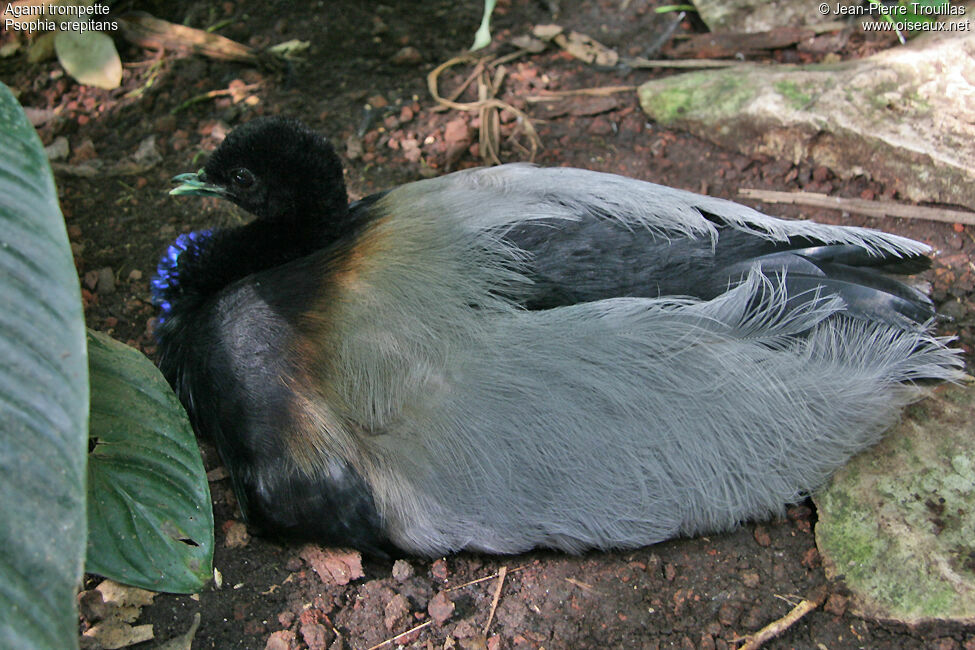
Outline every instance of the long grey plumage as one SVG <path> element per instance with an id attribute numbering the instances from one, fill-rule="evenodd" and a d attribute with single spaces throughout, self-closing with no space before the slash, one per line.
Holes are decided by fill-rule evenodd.
<path id="1" fill-rule="evenodd" d="M 530 312 L 521 306 L 531 291 L 531 255 L 505 235 L 526 222 L 612 220 L 659 241 L 695 238 L 714 244 L 729 228 L 775 242 L 801 237 L 862 248 L 876 256 L 911 256 L 927 251 L 925 244 L 870 230 L 777 220 L 737 204 L 607 174 L 515 165 L 462 173 L 396 188 L 368 208 L 380 215 L 365 230 L 348 260 L 333 275 L 330 296 L 297 323 L 298 340 L 326 340 L 314 353 L 292 349 L 297 378 L 290 383 L 305 431 L 297 438 L 314 446 L 315 454 L 295 453 L 302 472 L 324 471 L 327 458 L 345 458 L 369 485 L 389 536 L 399 547 L 430 555 L 467 548 L 509 554 L 542 545 L 566 550 L 640 546 L 676 536 L 727 529 L 746 519 L 768 516 L 816 488 L 853 454 L 876 441 L 905 405 L 921 395 L 916 379 L 958 379 L 958 356 L 924 327 L 908 327 L 849 315 L 840 296 L 814 287 L 799 301 L 787 291 L 788 271 L 766 274 L 756 265 L 726 291 L 709 300 L 673 296 L 609 298 Z M 307 375 L 330 378 L 324 388 L 299 379 Z"/>

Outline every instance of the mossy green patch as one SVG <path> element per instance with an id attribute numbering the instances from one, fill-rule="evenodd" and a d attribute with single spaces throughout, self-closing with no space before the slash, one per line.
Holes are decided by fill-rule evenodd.
<path id="1" fill-rule="evenodd" d="M 792 107 L 797 110 L 802 110 L 810 105 L 813 101 L 813 95 L 803 92 L 795 81 L 784 80 L 775 83 L 773 87 L 779 94 L 786 98 Z"/>
<path id="2" fill-rule="evenodd" d="M 815 497 L 820 512 L 816 532 L 818 546 L 832 577 L 842 577 L 855 596 L 856 607 L 865 615 L 914 623 L 932 619 L 947 619 L 975 622 L 975 555 L 971 551 L 975 537 L 975 452 L 970 441 L 975 437 L 975 402 L 972 391 L 952 385 L 909 410 L 903 422 L 881 444 L 853 460 L 835 476 L 830 486 Z"/>
<path id="3" fill-rule="evenodd" d="M 638 92 L 643 110 L 659 123 L 666 125 L 687 118 L 702 115 L 733 117 L 738 114 L 743 106 L 757 95 L 758 90 L 745 74 L 730 75 L 720 71 L 703 71 L 647 82 L 640 87 Z"/>

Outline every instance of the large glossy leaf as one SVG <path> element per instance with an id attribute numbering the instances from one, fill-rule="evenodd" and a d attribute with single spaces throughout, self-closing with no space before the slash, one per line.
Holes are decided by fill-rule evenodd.
<path id="1" fill-rule="evenodd" d="M 10 90 L 0 82 L 0 550 L 0 648 L 67 648 L 77 645 L 76 590 L 81 578 L 85 539 L 85 474 L 88 400 L 83 317 L 80 290 L 49 165 L 39 139 Z"/>
<path id="2" fill-rule="evenodd" d="M 212 575 L 213 521 L 208 485 L 197 444 L 185 412 L 159 371 L 143 354 L 100 333 L 88 332 L 91 387 L 90 431 L 92 446 L 88 467 L 89 539 L 86 569 L 118 581 L 156 591 L 189 593 L 199 590 Z"/>

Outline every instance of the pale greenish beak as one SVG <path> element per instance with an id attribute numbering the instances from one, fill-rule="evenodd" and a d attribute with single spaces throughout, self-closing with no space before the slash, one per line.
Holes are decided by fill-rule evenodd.
<path id="1" fill-rule="evenodd" d="M 228 194 L 227 190 L 222 187 L 204 182 L 199 178 L 204 174 L 202 169 L 196 173 L 186 173 L 175 176 L 172 181 L 182 183 L 168 193 L 175 196 L 182 195 L 213 196 L 226 198 Z"/>

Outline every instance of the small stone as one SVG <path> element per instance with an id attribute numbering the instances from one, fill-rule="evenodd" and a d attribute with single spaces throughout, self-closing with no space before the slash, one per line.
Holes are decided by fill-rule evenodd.
<path id="1" fill-rule="evenodd" d="M 401 49 L 391 58 L 391 62 L 395 65 L 408 66 L 417 65 L 423 61 L 422 55 L 418 49 L 412 46 L 406 46 Z"/>
<path id="2" fill-rule="evenodd" d="M 676 567 L 671 563 L 666 563 L 664 566 L 664 576 L 666 580 L 671 582 L 675 579 L 676 575 Z"/>
<path id="3" fill-rule="evenodd" d="M 367 103 L 374 109 L 380 109 L 386 107 L 389 103 L 387 99 L 383 96 L 379 94 L 371 96 L 367 99 Z"/>
<path id="4" fill-rule="evenodd" d="M 331 637 L 329 630 L 322 624 L 316 622 L 302 623 L 300 630 L 302 638 L 310 650 L 325 650 Z"/>
<path id="5" fill-rule="evenodd" d="M 613 131 L 613 124 L 606 119 L 601 117 L 596 117 L 590 124 L 586 131 L 593 135 L 610 135 Z"/>
<path id="6" fill-rule="evenodd" d="M 67 138 L 63 136 L 58 136 L 52 143 L 45 148 L 45 153 L 48 159 L 52 161 L 57 161 L 65 159 L 70 155 L 70 147 Z"/>
<path id="7" fill-rule="evenodd" d="M 386 605 L 384 609 L 384 622 L 387 630 L 391 631 L 406 617 L 409 612 L 410 608 L 409 602 L 405 596 L 401 594 L 396 594 Z"/>
<path id="8" fill-rule="evenodd" d="M 356 160 L 362 157 L 364 152 L 363 140 L 351 134 L 345 141 L 346 153 L 346 158 L 349 160 Z"/>
<path id="9" fill-rule="evenodd" d="M 286 628 L 290 627 L 294 620 L 295 616 L 294 612 L 288 611 L 284 611 L 279 613 L 277 617 L 279 623 L 282 627 Z"/>
<path id="10" fill-rule="evenodd" d="M 98 279 L 98 275 L 97 271 L 91 270 L 93 271 L 88 271 L 83 275 L 82 280 L 83 286 L 90 291 L 94 291 L 97 285 Z"/>
<path id="11" fill-rule="evenodd" d="M 849 598 L 839 594 L 831 594 L 828 598 L 824 606 L 824 610 L 829 613 L 839 616 L 844 615 L 847 609 Z"/>
<path id="12" fill-rule="evenodd" d="M 356 551 L 345 551 L 334 549 L 326 551 L 319 547 L 310 544 L 305 546 L 300 550 L 299 554 L 315 571 L 325 584 L 344 585 L 353 580 L 364 577 L 361 562 L 361 554 Z"/>
<path id="13" fill-rule="evenodd" d="M 805 568 L 812 569 L 819 565 L 820 561 L 820 557 L 818 549 L 816 547 L 812 547 L 804 553 L 801 563 Z"/>
<path id="14" fill-rule="evenodd" d="M 741 607 L 738 603 L 731 601 L 727 601 L 720 606 L 718 612 L 718 620 L 723 626 L 731 627 L 736 624 L 741 613 Z"/>
<path id="15" fill-rule="evenodd" d="M 290 650 L 295 647 L 296 643 L 295 632 L 288 630 L 282 630 L 272 633 L 269 637 L 265 646 L 265 650 Z"/>
<path id="16" fill-rule="evenodd" d="M 824 166 L 820 166 L 813 170 L 812 175 L 813 180 L 818 183 L 822 183 L 826 181 L 829 177 L 830 173 L 828 168 Z"/>
<path id="17" fill-rule="evenodd" d="M 431 600 L 428 605 L 427 610 L 431 617 L 437 625 L 441 625 L 453 614 L 455 607 L 454 603 L 448 599 L 444 592 L 438 592 Z"/>
<path id="18" fill-rule="evenodd" d="M 130 281 L 137 281 L 142 280 L 143 274 L 140 270 L 136 269 L 132 269 L 127 276 Z"/>
<path id="19" fill-rule="evenodd" d="M 97 158 L 97 153 L 91 139 L 84 139 L 74 150 L 74 154 L 69 161 L 73 164 L 76 164 Z"/>
<path id="20" fill-rule="evenodd" d="M 763 547 L 767 547 L 771 545 L 771 537 L 768 531 L 764 526 L 759 525 L 755 527 L 753 535 L 756 542 Z"/>
<path id="21" fill-rule="evenodd" d="M 765 625 L 768 621 L 768 615 L 764 608 L 764 607 L 755 606 L 750 608 L 740 620 L 740 625 L 746 629 L 755 630 L 759 629 Z"/>
<path id="22" fill-rule="evenodd" d="M 76 224 L 73 224 L 67 227 L 67 233 L 70 240 L 75 240 L 80 238 L 82 234 L 82 230 L 80 226 Z"/>
<path id="23" fill-rule="evenodd" d="M 941 305 L 938 310 L 939 315 L 949 319 L 952 321 L 960 321 L 966 314 L 966 309 L 962 302 L 958 300 L 951 300 Z"/>
<path id="24" fill-rule="evenodd" d="M 430 573 L 436 578 L 442 581 L 446 580 L 449 574 L 446 559 L 441 558 L 432 563 L 430 569 Z"/>
<path id="25" fill-rule="evenodd" d="M 246 546 L 250 542 L 250 537 L 245 524 L 239 521 L 228 522 L 225 532 L 225 546 L 229 548 L 238 548 Z"/>
<path id="26" fill-rule="evenodd" d="M 475 636 L 478 632 L 477 628 L 474 625 L 469 619 L 463 619 L 454 628 L 453 637 L 457 639 L 467 639 Z"/>
<path id="27" fill-rule="evenodd" d="M 412 565 L 406 560 L 399 559 L 394 562 L 392 569 L 392 577 L 402 583 L 414 576 L 414 570 Z"/>
<path id="28" fill-rule="evenodd" d="M 760 583 L 760 577 L 757 573 L 753 572 L 749 572 L 742 575 L 742 579 L 745 586 L 751 589 L 758 587 Z"/>
<path id="29" fill-rule="evenodd" d="M 109 295 L 114 293 L 116 289 L 114 271 L 109 267 L 104 267 L 96 271 L 97 277 L 97 293 L 103 295 Z"/>

